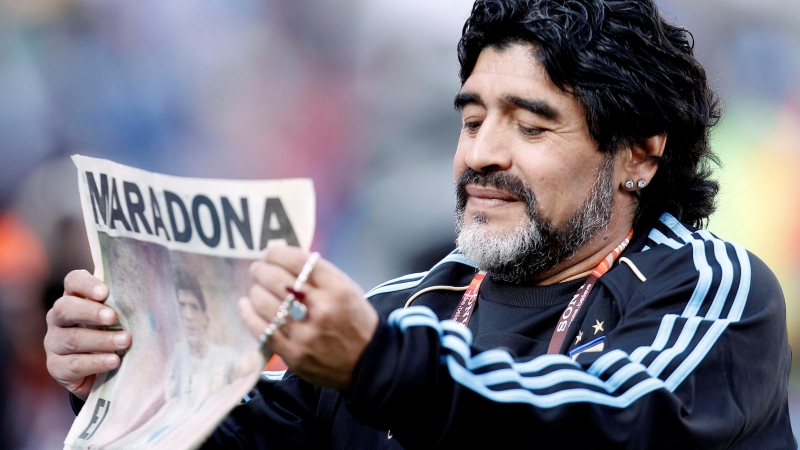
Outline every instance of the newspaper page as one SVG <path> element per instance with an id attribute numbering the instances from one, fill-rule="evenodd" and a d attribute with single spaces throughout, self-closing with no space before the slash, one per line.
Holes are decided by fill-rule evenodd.
<path id="1" fill-rule="evenodd" d="M 315 200 L 313 183 L 307 179 L 249 181 L 185 178 L 148 172 L 104 160 L 75 155 L 82 206 L 95 268 L 95 275 L 109 286 L 110 294 L 106 304 L 117 311 L 119 319 L 113 328 L 124 329 L 132 334 L 132 346 L 126 351 L 119 369 L 99 375 L 87 400 L 65 440 L 64 449 L 191 449 L 199 447 L 232 409 L 253 388 L 266 361 L 240 317 L 237 300 L 246 294 L 251 284 L 248 268 L 267 246 L 280 242 L 309 249 L 314 232 Z"/>

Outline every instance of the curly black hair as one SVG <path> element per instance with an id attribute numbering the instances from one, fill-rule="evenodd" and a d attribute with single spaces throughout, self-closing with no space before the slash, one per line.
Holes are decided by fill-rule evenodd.
<path id="1" fill-rule="evenodd" d="M 202 288 L 201 288 L 196 276 L 184 269 L 180 268 L 175 268 L 174 273 L 175 287 L 176 291 L 187 291 L 192 293 L 198 301 L 203 312 L 206 312 L 206 303 Z"/>
<path id="2" fill-rule="evenodd" d="M 688 224 L 702 227 L 715 208 L 715 198 L 720 187 L 712 177 L 712 164 L 721 164 L 709 145 L 709 131 L 721 118 L 720 104 L 707 82 L 705 71 L 693 54 L 693 39 L 689 31 L 665 22 L 653 0 L 477 0 L 464 26 L 458 49 L 461 84 L 469 77 L 482 50 L 489 47 L 501 50 L 514 43 L 528 43 L 534 46 L 534 55 L 543 65 L 554 84 L 564 91 L 573 93 L 584 108 L 590 132 L 602 151 L 609 154 L 658 134 L 667 133 L 667 141 L 663 156 L 659 158 L 659 169 L 647 188 L 641 190 L 636 220 L 651 219 L 666 211 Z"/>

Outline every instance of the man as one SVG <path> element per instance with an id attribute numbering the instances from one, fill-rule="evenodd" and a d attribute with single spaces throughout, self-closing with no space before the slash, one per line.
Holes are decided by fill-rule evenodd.
<path id="1" fill-rule="evenodd" d="M 176 291 L 180 314 L 181 322 L 191 355 L 197 359 L 205 359 L 209 352 L 208 329 L 209 319 L 207 314 L 205 297 L 196 278 L 184 270 L 177 270 L 175 274 Z"/>
<path id="2" fill-rule="evenodd" d="M 300 296 L 308 312 L 263 335 L 266 349 L 281 354 L 291 370 L 279 383 L 260 382 L 252 399 L 236 407 L 206 444 L 206 448 L 502 448 L 513 446 L 552 448 L 798 448 L 789 424 L 787 392 L 790 357 L 781 289 L 768 267 L 741 247 L 697 229 L 712 211 L 718 185 L 710 179 L 708 132 L 720 116 L 703 70 L 693 56 L 686 31 L 666 23 L 650 0 L 477 0 L 458 46 L 462 87 L 454 103 L 464 119 L 456 156 L 458 250 L 427 272 L 390 281 L 365 294 L 347 276 L 323 259 L 313 268 Z M 48 359 L 52 375 L 80 398 L 86 395 L 85 383 L 97 372 L 117 366 L 119 360 L 85 353 L 107 352 L 130 344 L 124 332 L 115 346 L 110 336 L 85 337 L 80 348 L 65 351 L 59 342 L 79 336 L 73 323 L 107 323 L 113 316 L 100 320 L 107 288 L 86 274 L 74 273 L 65 279 L 66 294 L 49 314 Z M 276 247 L 250 268 L 256 283 L 241 304 L 242 318 L 257 337 L 269 328 L 309 256 L 296 248 Z"/>
<path id="3" fill-rule="evenodd" d="M 175 272 L 176 293 L 179 306 L 181 323 L 189 352 L 179 351 L 175 354 L 188 354 L 189 358 L 176 361 L 167 388 L 166 399 L 179 398 L 183 401 L 190 400 L 186 398 L 191 391 L 195 394 L 211 394 L 223 388 L 234 373 L 230 370 L 233 368 L 235 353 L 209 340 L 209 318 L 204 294 L 195 276 L 184 270 L 179 270 Z"/>

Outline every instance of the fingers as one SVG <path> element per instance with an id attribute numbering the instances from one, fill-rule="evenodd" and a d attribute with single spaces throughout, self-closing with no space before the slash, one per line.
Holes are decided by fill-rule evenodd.
<path id="1" fill-rule="evenodd" d="M 286 284 L 279 282 L 272 282 L 270 286 L 280 286 L 273 289 L 255 283 L 250 289 L 247 298 L 252 308 L 252 312 L 260 317 L 266 324 L 259 329 L 259 334 L 263 331 L 264 327 L 276 316 L 281 304 L 284 302 L 288 293 L 285 289 Z M 280 277 L 288 278 L 289 276 L 283 269 L 272 266 L 264 269 L 265 272 L 272 272 L 273 277 L 282 278 Z M 281 327 L 281 331 L 289 335 L 294 321 L 287 318 L 286 323 Z M 309 291 L 310 287 L 305 290 Z M 264 275 L 269 277 L 270 275 Z"/>
<path id="2" fill-rule="evenodd" d="M 307 261 L 309 257 L 309 253 L 297 247 L 289 246 L 274 246 L 268 248 L 263 255 L 262 260 L 264 262 L 282 267 L 292 275 L 291 282 L 293 283 Z M 307 283 L 318 286 L 333 282 L 342 274 L 337 268 L 327 261 L 322 258 L 320 258 L 309 276 Z"/>
<path id="3" fill-rule="evenodd" d="M 131 344 L 131 337 L 129 333 L 100 330 L 86 327 L 112 326 L 117 320 L 117 315 L 113 309 L 103 304 L 109 295 L 108 287 L 85 270 L 69 272 L 64 282 L 65 291 L 64 296 L 57 300 L 46 316 L 48 330 L 44 340 L 48 371 L 54 379 L 81 398 L 87 398 L 96 374 L 118 368 L 121 358 L 113 352 L 128 348 Z"/>
<path id="4" fill-rule="evenodd" d="M 242 297 L 239 301 L 240 313 L 245 325 L 248 329 L 255 337 L 259 337 L 266 327 L 267 327 L 268 323 L 256 310 L 250 298 L 246 297 Z"/>
<path id="5" fill-rule="evenodd" d="M 64 281 L 65 295 L 75 296 L 89 299 L 98 302 L 104 302 L 108 296 L 108 287 L 100 280 L 95 277 L 85 270 L 74 270 L 67 275 Z"/>
<path id="6" fill-rule="evenodd" d="M 60 355 L 51 355 L 47 361 L 48 370 L 53 378 L 71 391 L 77 393 L 84 383 L 86 378 L 96 374 L 112 370 L 118 367 L 120 363 L 120 359 L 118 355 L 112 353 L 108 354 L 82 354 Z"/>
<path id="7" fill-rule="evenodd" d="M 276 313 L 279 306 L 280 302 L 273 294 L 263 287 L 257 284 L 250 287 L 248 299 L 252 306 L 253 312 L 259 316 L 263 320 L 268 322 Z"/>
<path id="8" fill-rule="evenodd" d="M 298 247 L 283 245 L 273 245 L 264 250 L 261 260 L 268 263 L 280 265 L 295 275 L 299 274 L 308 258 L 309 253 Z"/>
<path id="9" fill-rule="evenodd" d="M 70 328 L 57 328 L 50 331 L 45 338 L 45 346 L 49 352 L 59 355 L 67 355 L 85 353 L 110 353 L 128 348 L 131 342 L 131 337 L 129 333 L 122 331 L 109 331 L 78 327 Z"/>
<path id="10" fill-rule="evenodd" d="M 260 286 L 267 290 L 272 295 L 282 300 L 288 293 L 286 288 L 292 286 L 296 277 L 285 268 L 279 265 L 257 261 L 250 265 L 250 273 L 253 279 L 257 284 L 254 286 Z M 251 291 L 251 296 L 254 294 Z"/>
<path id="11" fill-rule="evenodd" d="M 121 360 L 118 355 L 112 353 L 110 354 L 86 354 L 58 355 L 53 358 L 54 364 L 51 370 L 51 374 L 55 377 L 61 380 L 78 380 L 93 375 L 115 369 L 119 366 Z"/>
<path id="12" fill-rule="evenodd" d="M 114 332 L 81 327 L 75 327 L 65 328 L 52 325 L 52 310 L 48 315 L 48 330 L 44 342 L 47 358 L 47 368 L 53 378 L 72 392 L 85 399 L 91 387 L 93 375 L 113 369 L 120 365 L 120 357 L 112 352 L 128 348 L 131 343 L 131 335 L 126 332 Z M 91 301 L 79 299 L 85 302 Z"/>
<path id="13" fill-rule="evenodd" d="M 259 338 L 269 323 L 255 308 L 253 302 L 250 298 L 244 297 L 239 300 L 240 312 L 242 318 L 247 328 L 255 337 Z M 289 342 L 285 334 L 285 328 L 288 323 L 274 332 L 270 339 L 265 345 L 269 349 L 273 352 L 277 353 L 285 351 L 285 344 Z"/>
<path id="14" fill-rule="evenodd" d="M 49 326 L 62 327 L 70 327 L 78 325 L 107 326 L 113 325 L 117 319 L 116 313 L 113 309 L 102 304 L 97 301 L 78 297 L 65 295 L 56 301 L 47 315 L 47 322 Z"/>

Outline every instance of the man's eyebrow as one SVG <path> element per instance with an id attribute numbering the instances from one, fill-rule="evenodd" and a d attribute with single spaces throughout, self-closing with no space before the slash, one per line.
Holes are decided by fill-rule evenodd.
<path id="1" fill-rule="evenodd" d="M 555 121 L 559 119 L 561 115 L 560 112 L 547 102 L 539 100 L 530 100 L 515 96 L 508 96 L 503 98 L 503 102 L 529 111 L 534 114 L 541 116 L 548 120 Z"/>
<path id="2" fill-rule="evenodd" d="M 547 102 L 540 100 L 531 100 L 516 96 L 507 96 L 502 99 L 503 103 L 525 109 L 546 119 L 553 121 L 558 120 L 561 116 L 560 112 Z M 454 107 L 457 111 L 461 111 L 467 104 L 475 104 L 485 106 L 479 95 L 468 92 L 459 92 L 454 99 Z"/>
<path id="3" fill-rule="evenodd" d="M 459 92 L 456 96 L 454 100 L 454 107 L 458 112 L 462 111 L 465 106 L 469 104 L 475 104 L 483 106 L 483 102 L 477 94 L 466 92 Z"/>

